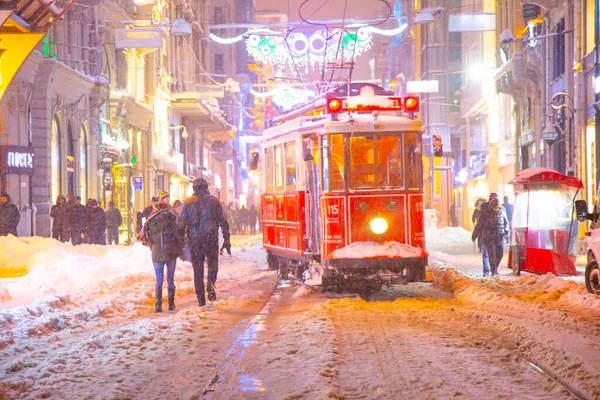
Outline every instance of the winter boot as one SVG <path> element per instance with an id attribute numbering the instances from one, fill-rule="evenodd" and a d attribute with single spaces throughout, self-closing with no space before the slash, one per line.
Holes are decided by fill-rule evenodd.
<path id="1" fill-rule="evenodd" d="M 175 296 L 175 288 L 171 289 L 168 289 L 168 298 L 169 310 L 174 310 L 175 308 L 174 300 Z"/>
<path id="2" fill-rule="evenodd" d="M 213 283 L 208 283 L 207 288 L 208 300 L 211 301 L 215 301 L 216 299 L 215 284 Z"/>
<path id="3" fill-rule="evenodd" d="M 197 294 L 198 302 L 200 307 L 204 307 L 206 305 L 205 294 L 203 293 L 198 295 Z"/>
<path id="4" fill-rule="evenodd" d="M 204 287 L 202 286 L 200 290 L 196 292 L 198 301 L 200 307 L 204 307 L 206 304 Z"/>
<path id="5" fill-rule="evenodd" d="M 155 308 L 156 312 L 162 312 L 162 287 L 157 289 L 156 290 L 156 297 Z"/>

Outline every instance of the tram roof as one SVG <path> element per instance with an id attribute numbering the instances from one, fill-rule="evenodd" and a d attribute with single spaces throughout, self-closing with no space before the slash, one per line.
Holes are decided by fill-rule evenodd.
<path id="1" fill-rule="evenodd" d="M 338 120 L 332 120 L 332 116 L 329 114 L 318 116 L 300 117 L 286 122 L 280 125 L 266 129 L 263 134 L 262 143 L 266 143 L 281 138 L 288 136 L 312 133 L 320 135 L 336 133 L 373 133 L 388 132 L 411 131 L 421 131 L 422 121 L 418 119 L 413 119 L 403 116 L 380 114 L 377 119 L 377 126 L 375 126 L 375 120 L 372 114 L 346 113 L 342 113 L 338 115 Z"/>

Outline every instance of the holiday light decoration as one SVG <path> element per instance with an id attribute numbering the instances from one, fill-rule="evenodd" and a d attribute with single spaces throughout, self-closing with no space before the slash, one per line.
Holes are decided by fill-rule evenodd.
<path id="1" fill-rule="evenodd" d="M 368 51 L 372 46 L 374 34 L 389 36 L 394 36 L 399 34 L 407 28 L 407 24 L 403 23 L 396 28 L 387 30 L 358 24 L 353 25 L 347 29 L 340 29 L 332 33 L 323 29 L 314 31 L 308 35 L 304 32 L 294 31 L 284 35 L 267 28 L 250 29 L 244 34 L 230 38 L 222 38 L 210 33 L 210 39 L 222 44 L 232 44 L 245 39 L 246 48 L 249 55 L 258 61 L 281 70 L 285 69 L 289 63 L 301 68 L 310 66 L 314 69 L 317 65 L 336 60 L 351 61 Z"/>
<path id="2" fill-rule="evenodd" d="M 250 89 L 250 93 L 255 97 L 262 99 L 271 98 L 273 102 L 284 110 L 288 110 L 299 104 L 304 103 L 315 98 L 315 91 L 307 89 L 301 89 L 289 87 L 281 87 L 265 92 L 258 92 L 253 89 Z"/>

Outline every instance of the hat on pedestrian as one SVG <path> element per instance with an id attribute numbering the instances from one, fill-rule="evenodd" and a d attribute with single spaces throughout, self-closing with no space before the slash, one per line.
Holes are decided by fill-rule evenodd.
<path id="1" fill-rule="evenodd" d="M 196 191 L 203 190 L 207 190 L 209 185 L 208 186 L 208 182 L 203 178 L 199 178 L 195 180 L 193 184 L 193 190 Z"/>
<path id="2" fill-rule="evenodd" d="M 164 191 L 160 191 L 158 196 L 158 200 L 161 202 L 168 202 L 169 197 L 170 199 L 170 195 L 168 192 Z"/>
<path id="3" fill-rule="evenodd" d="M 496 199 L 499 199 L 499 197 L 497 193 L 491 193 L 489 197 L 489 201 Z"/>
<path id="4" fill-rule="evenodd" d="M 95 207 L 98 206 L 98 203 L 96 199 L 89 199 L 88 202 L 89 200 L 89 204 L 91 207 Z"/>

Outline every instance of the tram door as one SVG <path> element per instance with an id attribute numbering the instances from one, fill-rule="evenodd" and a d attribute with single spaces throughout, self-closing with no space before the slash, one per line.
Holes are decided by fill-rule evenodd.
<path id="1" fill-rule="evenodd" d="M 133 205 L 132 170 L 131 165 L 113 165 L 112 173 L 114 182 L 113 189 L 112 200 L 115 204 L 115 207 L 119 209 L 122 215 L 123 223 L 119 228 L 119 235 L 125 238 L 124 243 L 127 244 L 131 244 L 133 239 L 133 222 L 134 224 L 132 205 Z"/>
<path id="2" fill-rule="evenodd" d="M 320 195 L 320 188 L 322 187 L 321 160 L 320 152 L 321 148 L 318 137 L 312 137 L 303 141 L 303 158 L 305 162 L 306 174 L 308 185 L 307 199 L 306 203 L 310 209 L 309 215 L 311 223 L 307 224 L 309 240 L 309 247 L 313 254 L 321 254 L 321 228 Z"/>

